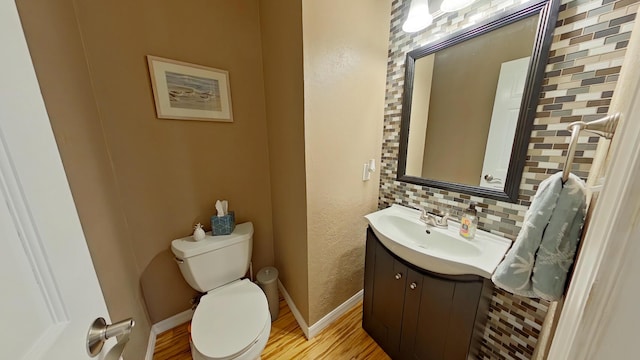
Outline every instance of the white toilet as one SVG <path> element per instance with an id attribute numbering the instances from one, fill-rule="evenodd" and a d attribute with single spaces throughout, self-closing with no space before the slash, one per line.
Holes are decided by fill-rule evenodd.
<path id="1" fill-rule="evenodd" d="M 188 237 L 172 241 L 171 248 L 184 278 L 191 287 L 206 294 L 202 296 L 192 318 L 191 329 L 193 359 L 200 360 L 228 359 L 251 360 L 259 359 L 269 337 L 271 326 L 271 320 L 267 300 L 262 290 L 248 279 L 241 279 L 248 271 L 252 250 L 253 224 L 249 222 L 236 225 L 232 234 L 220 236 L 208 236 L 203 240 L 197 242 Z"/>

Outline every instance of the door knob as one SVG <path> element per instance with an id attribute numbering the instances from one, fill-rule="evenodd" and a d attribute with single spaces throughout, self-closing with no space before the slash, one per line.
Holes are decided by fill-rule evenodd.
<path id="1" fill-rule="evenodd" d="M 395 274 L 395 279 L 398 280 L 402 278 L 402 273 L 399 272 Z"/>
<path id="2" fill-rule="evenodd" d="M 501 182 L 501 179 L 495 178 L 491 175 L 490 174 L 486 174 L 485 176 L 484 174 L 484 179 L 488 182 L 494 182 L 492 181 Z"/>
<path id="3" fill-rule="evenodd" d="M 416 290 L 417 286 L 416 282 L 412 282 L 410 285 L 410 289 L 414 290 L 415 288 Z"/>
<path id="4" fill-rule="evenodd" d="M 104 318 L 101 317 L 96 319 L 90 327 L 87 336 L 87 351 L 90 356 L 94 357 L 98 355 L 102 349 L 106 340 L 115 336 L 128 335 L 133 327 L 135 326 L 135 321 L 131 318 L 113 324 L 107 325 Z"/>

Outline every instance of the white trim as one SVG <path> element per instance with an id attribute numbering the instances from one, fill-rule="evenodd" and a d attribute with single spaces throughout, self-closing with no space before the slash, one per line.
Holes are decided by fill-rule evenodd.
<path id="1" fill-rule="evenodd" d="M 359 302 L 363 298 L 363 294 L 364 290 L 362 289 L 346 301 L 337 307 L 313 325 L 309 327 L 309 339 L 314 337 L 348 311 Z"/>
<path id="2" fill-rule="evenodd" d="M 172 316 L 153 325 L 152 330 L 157 334 L 159 334 L 191 320 L 193 316 L 193 310 L 186 310 L 178 314 Z"/>
<path id="3" fill-rule="evenodd" d="M 308 326 L 292 299 L 278 278 L 278 286 L 284 298 L 299 326 L 302 330 L 307 340 L 310 340 L 335 321 L 359 302 L 363 297 L 363 290 L 361 290 L 322 318 L 311 326 Z"/>
<path id="4" fill-rule="evenodd" d="M 157 323 L 152 326 L 150 331 L 147 349 L 146 353 L 145 360 L 152 360 L 157 336 L 159 334 L 191 320 L 193 316 L 193 310 L 186 310 L 182 312 L 172 316 Z"/>
<path id="5" fill-rule="evenodd" d="M 149 336 L 147 350 L 145 356 L 145 360 L 153 360 L 153 356 L 155 348 L 157 334 L 155 334 L 153 330 L 151 330 Z"/>
<path id="6" fill-rule="evenodd" d="M 309 334 L 309 328 L 301 314 L 295 305 L 295 304 L 290 296 L 279 279 L 278 280 L 278 287 L 282 294 L 295 319 L 296 319 L 305 336 L 308 340 L 310 339 Z"/>

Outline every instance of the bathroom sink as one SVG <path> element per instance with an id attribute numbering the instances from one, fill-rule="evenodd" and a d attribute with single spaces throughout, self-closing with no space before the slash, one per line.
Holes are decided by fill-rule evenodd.
<path id="1" fill-rule="evenodd" d="M 447 229 L 427 225 L 420 221 L 420 211 L 394 204 L 390 207 L 365 216 L 373 231 L 385 247 L 398 256 L 412 264 L 426 270 L 442 274 L 451 275 L 474 274 L 487 278 L 491 276 L 511 245 L 511 240 L 477 229 L 474 239 L 468 240 L 459 235 L 459 223 L 450 220 Z"/>

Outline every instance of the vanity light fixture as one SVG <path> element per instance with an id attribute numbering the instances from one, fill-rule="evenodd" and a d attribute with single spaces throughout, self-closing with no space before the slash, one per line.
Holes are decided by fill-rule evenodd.
<path id="1" fill-rule="evenodd" d="M 423 29 L 432 24 L 433 18 L 429 11 L 428 0 L 411 0 L 411 2 L 408 16 L 402 27 L 402 30 L 408 33 L 416 32 Z"/>
<path id="2" fill-rule="evenodd" d="M 444 0 L 441 5 L 440 10 L 444 13 L 457 11 L 466 7 L 470 5 L 477 0 Z"/>

